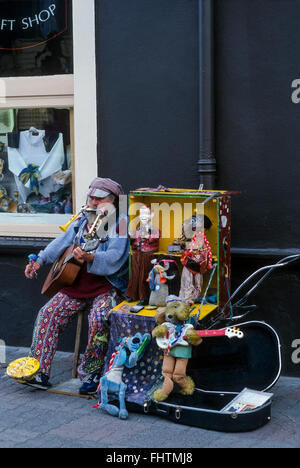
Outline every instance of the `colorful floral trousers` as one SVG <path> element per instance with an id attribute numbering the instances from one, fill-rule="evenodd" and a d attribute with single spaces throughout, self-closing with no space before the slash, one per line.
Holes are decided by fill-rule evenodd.
<path id="1" fill-rule="evenodd" d="M 109 323 L 109 312 L 120 300 L 115 291 L 103 294 L 95 298 L 91 299 L 75 299 L 61 293 L 56 294 L 40 311 L 35 324 L 30 355 L 39 361 L 41 366 L 41 373 L 50 376 L 52 362 L 57 348 L 59 337 L 71 321 L 80 311 L 89 310 L 88 323 L 89 321 L 89 335 L 88 344 L 81 363 L 78 369 L 78 374 L 82 378 L 89 374 L 96 372 L 101 373 L 104 363 L 107 350 L 110 330 Z"/>

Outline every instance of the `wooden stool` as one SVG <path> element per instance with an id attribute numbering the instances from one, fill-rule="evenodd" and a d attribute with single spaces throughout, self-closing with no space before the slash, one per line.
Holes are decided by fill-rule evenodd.
<path id="1" fill-rule="evenodd" d="M 79 364 L 80 350 L 81 341 L 83 325 L 84 313 L 86 311 L 80 311 L 78 314 L 77 325 L 75 341 L 74 354 L 73 365 L 72 378 L 75 379 L 79 376 L 78 375 L 77 369 Z"/>

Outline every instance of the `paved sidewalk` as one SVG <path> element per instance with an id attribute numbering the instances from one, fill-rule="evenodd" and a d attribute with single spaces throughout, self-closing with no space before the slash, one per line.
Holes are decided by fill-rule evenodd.
<path id="1" fill-rule="evenodd" d="M 187 449 L 201 447 L 221 448 L 225 447 L 238 448 L 258 447 L 263 448 L 300 448 L 300 379 L 292 378 L 281 378 L 272 391 L 274 395 L 272 420 L 265 427 L 249 433 L 227 434 L 176 424 L 155 416 L 131 413 L 128 420 L 121 421 L 93 408 L 94 401 L 75 397 L 46 393 L 16 383 L 6 377 L 4 369 L 0 369 L 0 448 L 29 448 L 33 447 L 44 448 L 116 448 Z M 64 353 L 57 353 L 54 364 L 52 384 L 71 379 L 72 354 Z M 7 362 L 27 355 L 28 350 L 19 348 L 7 348 Z"/>

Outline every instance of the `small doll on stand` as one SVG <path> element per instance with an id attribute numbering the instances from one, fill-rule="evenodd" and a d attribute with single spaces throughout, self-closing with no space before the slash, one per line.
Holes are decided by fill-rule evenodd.
<path id="1" fill-rule="evenodd" d="M 146 309 L 154 309 L 154 308 L 166 306 L 166 300 L 169 295 L 173 295 L 178 296 L 180 288 L 180 273 L 176 261 L 172 257 L 161 255 L 158 259 L 152 261 L 153 267 L 147 279 L 151 291 L 149 301 L 149 306 L 146 306 Z"/>
<path id="2" fill-rule="evenodd" d="M 148 285 L 146 281 L 150 270 L 152 267 L 153 253 L 159 251 L 159 240 L 161 236 L 160 230 L 152 225 L 153 214 L 150 207 L 146 205 L 142 205 L 140 209 L 139 218 L 139 226 L 135 232 L 129 234 L 132 240 L 131 271 L 128 288 L 125 294 L 127 298 L 132 301 L 140 300 L 142 304 L 147 304 L 149 299 L 150 293 Z"/>

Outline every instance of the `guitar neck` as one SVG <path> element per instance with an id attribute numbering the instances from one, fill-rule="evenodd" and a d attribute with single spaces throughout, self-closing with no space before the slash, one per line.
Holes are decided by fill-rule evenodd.
<path id="1" fill-rule="evenodd" d="M 212 337 L 216 337 L 225 336 L 226 334 L 226 330 L 197 330 L 197 334 L 201 337 L 205 337 L 207 338 Z"/>

